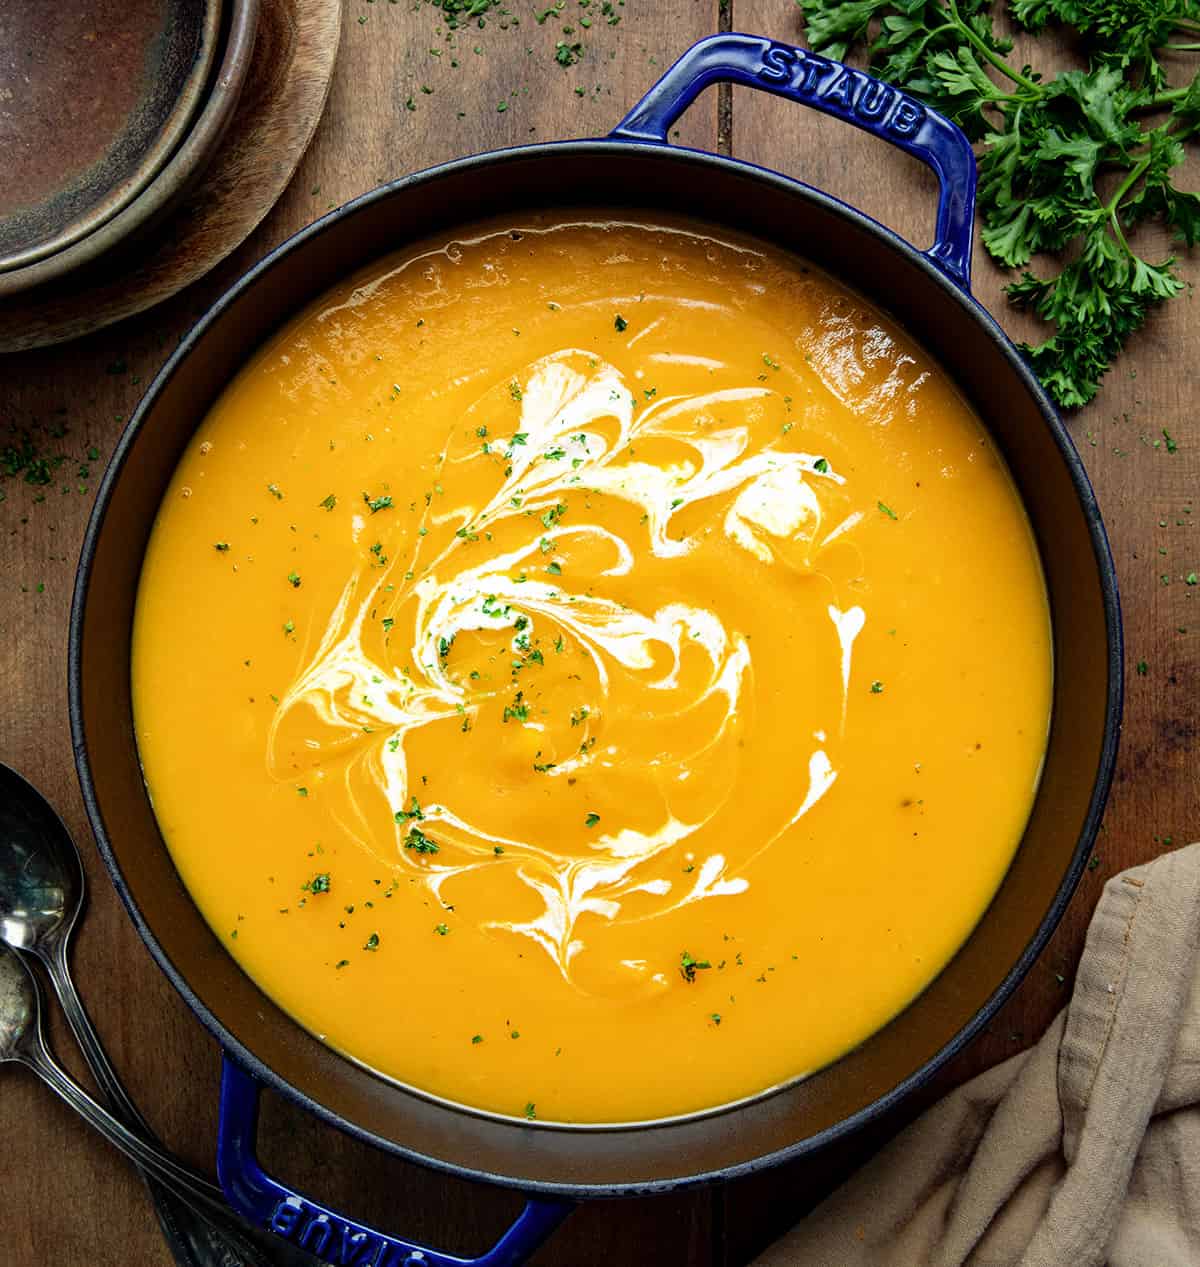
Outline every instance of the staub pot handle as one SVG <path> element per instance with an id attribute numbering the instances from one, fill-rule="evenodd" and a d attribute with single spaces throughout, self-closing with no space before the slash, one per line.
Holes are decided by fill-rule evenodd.
<path id="1" fill-rule="evenodd" d="M 937 267 L 969 294 L 976 179 L 975 157 L 969 141 L 958 127 L 908 94 L 872 76 L 802 48 L 747 34 L 729 33 L 704 38 L 685 52 L 609 135 L 615 140 L 666 143 L 669 129 L 705 88 L 722 81 L 758 89 L 813 107 L 887 141 L 928 165 L 936 175 L 940 185 L 934 244 L 925 254 Z"/>

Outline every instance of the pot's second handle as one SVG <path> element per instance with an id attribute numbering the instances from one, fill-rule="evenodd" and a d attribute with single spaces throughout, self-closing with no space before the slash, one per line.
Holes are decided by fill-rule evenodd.
<path id="1" fill-rule="evenodd" d="M 723 80 L 759 89 L 811 106 L 854 125 L 910 153 L 933 169 L 940 183 L 935 242 L 926 255 L 963 290 L 969 291 L 976 176 L 975 158 L 968 138 L 948 119 L 890 84 L 805 49 L 746 34 L 725 32 L 702 39 L 685 52 L 609 135 L 615 139 L 664 143 L 671 126 L 704 88 Z"/>
<path id="2" fill-rule="evenodd" d="M 531 1196 L 520 1215 L 498 1242 L 481 1257 L 466 1259 L 383 1234 L 325 1208 L 267 1175 L 257 1161 L 255 1145 L 260 1087 L 257 1081 L 226 1056 L 223 1062 L 217 1154 L 218 1177 L 230 1205 L 251 1224 L 268 1229 L 325 1262 L 363 1267 L 519 1267 L 572 1211 L 573 1203 Z"/>

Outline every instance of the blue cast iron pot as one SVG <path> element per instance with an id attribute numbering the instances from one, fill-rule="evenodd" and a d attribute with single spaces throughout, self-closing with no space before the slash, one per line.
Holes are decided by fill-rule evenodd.
<path id="1" fill-rule="evenodd" d="M 1114 767 L 1121 709 L 1121 634 L 1117 588 L 1103 525 L 1082 464 L 1053 406 L 1008 339 L 968 291 L 976 166 L 968 141 L 951 123 L 890 85 L 808 51 L 745 34 L 721 34 L 695 44 L 606 139 L 521 147 L 452 162 L 378 188 L 300 232 L 249 271 L 206 314 L 162 369 L 127 428 L 103 482 L 83 547 L 70 630 L 70 712 L 79 773 L 88 814 L 114 883 L 153 956 L 225 1052 L 217 1151 L 219 1179 L 234 1210 L 330 1261 L 384 1267 L 463 1264 L 466 1260 L 378 1233 L 318 1205 L 260 1169 L 254 1149 L 259 1087 L 268 1084 L 330 1124 L 382 1149 L 457 1175 L 519 1188 L 529 1195 L 523 1214 L 477 1267 L 522 1263 L 578 1199 L 652 1192 L 733 1177 L 820 1149 L 881 1114 L 927 1080 L 979 1032 L 1021 980 L 1058 922 L 1089 855 Z M 1013 472 L 1040 545 L 1051 603 L 1057 671 L 1045 772 L 1026 832 L 1002 886 L 968 941 L 932 985 L 897 1018 L 845 1058 L 812 1076 L 719 1112 L 630 1127 L 557 1127 L 474 1112 L 388 1083 L 323 1045 L 273 1004 L 227 954 L 188 896 L 164 845 L 142 780 L 132 724 L 129 659 L 132 620 L 142 554 L 173 469 L 213 401 L 257 344 L 305 304 L 373 258 L 456 224 L 562 205 L 681 213 L 750 234 L 811 259 L 891 314 L 939 359 L 988 426 Z M 757 88 L 824 111 L 898 146 L 932 167 L 940 183 L 935 245 L 923 253 L 865 215 L 808 186 L 740 161 L 667 145 L 668 130 L 702 89 L 720 80 Z"/>

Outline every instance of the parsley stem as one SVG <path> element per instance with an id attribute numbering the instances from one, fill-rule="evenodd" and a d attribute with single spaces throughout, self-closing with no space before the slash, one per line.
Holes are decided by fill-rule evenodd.
<path id="1" fill-rule="evenodd" d="M 1105 208 L 1112 222 L 1118 237 L 1127 250 L 1129 249 L 1119 225 L 1117 217 L 1120 202 L 1149 166 L 1151 159 L 1151 155 L 1147 154 L 1140 159 L 1129 172 Z"/>
<path id="2" fill-rule="evenodd" d="M 1200 22 L 1196 22 L 1182 17 L 1176 17 L 1173 24 L 1174 29 L 1194 34 L 1200 34 Z"/>
<path id="3" fill-rule="evenodd" d="M 1181 44 L 1168 43 L 1162 47 L 1169 50 L 1176 51 L 1200 51 L 1200 44 L 1195 43 Z"/>
<path id="4" fill-rule="evenodd" d="M 1151 110 L 1158 109 L 1165 105 L 1171 104 L 1186 97 L 1190 88 L 1186 86 L 1178 88 L 1166 90 L 1153 96 L 1135 108 L 1141 110 Z"/>
<path id="5" fill-rule="evenodd" d="M 948 0 L 949 14 L 966 40 L 979 51 L 981 55 L 1006 77 L 1028 91 L 1040 96 L 1043 90 L 1041 85 L 1012 70 L 1006 60 L 989 48 L 976 31 L 961 19 L 955 0 Z"/>

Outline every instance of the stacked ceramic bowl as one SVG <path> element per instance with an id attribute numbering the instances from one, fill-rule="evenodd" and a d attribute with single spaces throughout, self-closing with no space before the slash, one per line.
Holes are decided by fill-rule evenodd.
<path id="1" fill-rule="evenodd" d="M 0 298 L 47 286 L 130 245 L 140 233 L 166 215 L 205 170 L 230 122 L 249 67 L 258 15 L 258 0 L 60 0 L 54 5 L 0 3 L 0 154 L 4 155 L 4 178 L 0 183 Z"/>

